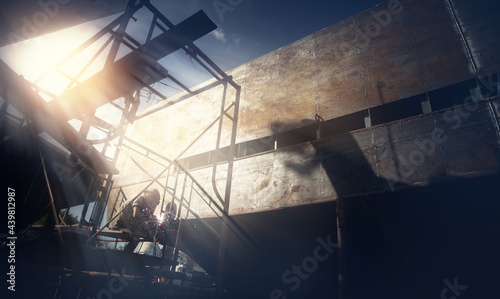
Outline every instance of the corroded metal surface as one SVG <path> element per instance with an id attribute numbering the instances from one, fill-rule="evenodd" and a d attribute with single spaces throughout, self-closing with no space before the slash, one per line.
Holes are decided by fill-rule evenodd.
<path id="1" fill-rule="evenodd" d="M 282 131 L 271 126 L 275 122 L 288 124 L 288 130 L 304 126 L 306 121 L 313 120 L 316 114 L 327 120 L 423 93 L 476 77 L 472 63 L 462 36 L 466 37 L 474 58 L 483 75 L 499 71 L 500 65 L 494 52 L 498 41 L 498 24 L 489 18 L 481 19 L 481 12 L 488 10 L 488 6 L 481 2 L 477 5 L 464 1 L 453 1 L 451 10 L 445 0 L 439 1 L 428 0 L 418 1 L 389 1 L 301 39 L 238 67 L 229 72 L 242 88 L 240 111 L 237 139 L 238 143 L 273 135 Z M 151 126 L 168 133 L 165 143 L 158 138 L 147 141 L 147 145 L 174 154 L 183 150 L 193 134 L 205 127 L 214 107 L 208 107 L 222 95 L 220 89 L 202 94 L 187 105 L 177 105 L 159 111 L 138 121 L 131 135 L 132 139 L 140 139 L 151 131 Z M 193 146 L 190 154 L 202 153 L 214 148 L 215 135 L 211 134 Z M 181 127 L 185 134 L 175 132 Z M 455 21 L 455 15 L 460 19 L 459 25 Z"/>
<path id="2" fill-rule="evenodd" d="M 500 3 L 497 1 L 482 0 L 478 1 L 452 0 L 451 5 L 454 10 L 459 24 L 472 55 L 475 63 L 478 69 L 479 74 L 485 76 L 497 71 L 500 63 L 500 57 L 497 53 L 500 46 L 500 27 L 498 24 L 498 18 L 497 14 L 485 12 L 495 11 L 496 12 L 500 10 Z"/>
<path id="3" fill-rule="evenodd" d="M 414 186 L 425 185 L 454 178 L 479 175 L 496 172 L 500 169 L 500 148 L 497 112 L 499 98 L 493 100 L 478 102 L 468 106 L 460 106 L 425 115 L 302 144 L 287 147 L 264 154 L 237 160 L 234 167 L 230 214 L 236 214 L 262 211 L 337 199 L 340 195 L 348 197 L 384 192 Z M 136 173 L 115 182 L 115 186 L 126 186 L 124 191 L 129 192 L 140 189 L 148 177 L 144 175 L 140 176 Z M 212 167 L 190 171 L 196 179 L 210 194 Z M 213 217 L 213 212 L 197 198 L 192 203 L 200 217 Z M 221 176 L 216 178 L 216 183 L 221 189 L 226 180 Z M 152 169 L 153 174 L 161 169 Z M 173 189 L 172 181 L 168 184 Z M 225 164 L 218 167 L 224 168 Z"/>
<path id="4" fill-rule="evenodd" d="M 375 193 L 418 185 L 424 185 L 443 180 L 498 171 L 500 167 L 500 148 L 496 123 L 488 102 L 483 102 L 476 107 L 460 107 L 424 116 L 309 143 L 290 147 L 269 154 L 241 160 L 236 162 L 231 212 L 236 213 L 279 208 L 291 205 L 311 203 L 315 201 L 336 199 L 339 195 L 352 196 Z"/>
<path id="5" fill-rule="evenodd" d="M 479 22 L 480 13 L 464 13 L 473 5 L 459 0 L 451 2 L 426 0 L 416 1 L 389 1 L 322 30 L 234 69 L 230 73 L 242 88 L 237 142 L 253 140 L 311 124 L 317 114 L 327 120 L 409 97 L 476 77 L 473 62 L 488 66 L 483 72 L 499 71 L 500 67 L 490 49 L 479 52 L 473 49 L 488 48 L 494 42 L 481 37 L 497 30 L 498 25 L 489 18 Z M 485 101 L 478 106 L 451 109 L 305 144 L 293 146 L 236 161 L 233 181 L 231 213 L 242 213 L 335 199 L 340 195 L 351 196 L 428 183 L 445 178 L 486 173 L 498 170 L 498 110 L 498 99 L 486 105 Z M 156 112 L 137 121 L 129 136 L 150 148 L 172 158 L 182 151 L 216 116 L 221 107 L 216 104 L 222 95 L 222 87 L 198 95 L 191 100 Z M 209 152 L 215 147 L 215 130 L 210 131 L 189 150 L 186 156 Z M 123 154 L 120 164 L 124 174 L 120 179 L 130 183 L 129 188 L 141 179 L 132 177 L 141 171 Z M 211 167 L 192 172 L 206 190 L 212 190 Z M 135 155 L 135 159 L 146 168 L 155 164 Z M 228 144 L 229 131 L 224 124 L 223 144 Z M 463 36 L 467 37 L 473 56 L 469 55 Z M 481 12 L 489 9 L 483 4 L 473 7 Z M 215 178 L 216 184 L 224 185 L 223 178 Z M 232 99 L 233 90 L 229 88 L 228 101 Z"/>

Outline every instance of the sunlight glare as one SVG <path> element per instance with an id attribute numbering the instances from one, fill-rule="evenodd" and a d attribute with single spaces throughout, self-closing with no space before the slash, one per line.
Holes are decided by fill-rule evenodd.
<path id="1" fill-rule="evenodd" d="M 29 81 L 33 82 L 49 71 L 54 66 L 82 44 L 84 42 L 97 32 L 98 28 L 90 22 L 31 39 L 7 46 L 1 49 L 0 53 L 0 57 L 6 61 L 15 71 Z M 39 86 L 57 95 L 70 83 L 69 79 L 53 71 L 47 78 L 39 82 Z M 96 45 L 92 48 L 76 57 L 63 66 L 64 72 L 72 76 L 77 74 L 95 51 Z"/>

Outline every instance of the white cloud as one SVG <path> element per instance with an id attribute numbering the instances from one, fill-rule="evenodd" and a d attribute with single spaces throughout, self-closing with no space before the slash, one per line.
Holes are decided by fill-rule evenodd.
<path id="1" fill-rule="evenodd" d="M 209 33 L 211 34 L 218 40 L 223 42 L 226 43 L 227 41 L 224 31 L 220 28 L 219 28 Z"/>

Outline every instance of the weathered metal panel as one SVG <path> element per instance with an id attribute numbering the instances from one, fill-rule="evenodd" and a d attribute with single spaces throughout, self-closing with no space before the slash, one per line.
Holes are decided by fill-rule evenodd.
<path id="1" fill-rule="evenodd" d="M 300 120 L 307 119 L 313 119 L 317 111 L 316 102 L 315 77 L 314 46 L 314 42 L 311 35 L 296 42 L 277 50 L 278 58 L 278 97 L 276 114 L 278 123 L 291 123 L 290 129 L 303 126 Z"/>
<path id="2" fill-rule="evenodd" d="M 340 69 L 351 68 L 355 67 L 358 62 L 356 55 L 347 55 L 350 49 L 343 48 L 342 45 L 349 44 L 356 40 L 356 34 L 354 28 L 355 24 L 352 17 L 343 22 L 335 24 L 313 34 L 314 42 L 314 48 L 316 68 L 316 74 L 319 78 L 328 76 Z"/>
<path id="3" fill-rule="evenodd" d="M 261 209 L 274 209 L 294 205 L 334 199 L 340 195 L 347 196 L 354 196 L 381 192 L 418 185 L 424 185 L 452 178 L 496 172 L 500 169 L 500 146 L 498 138 L 499 133 L 488 102 L 483 102 L 475 106 L 463 106 L 432 114 L 376 127 L 313 142 L 289 147 L 271 153 L 236 161 L 233 179 L 233 198 L 231 204 L 231 213 L 251 212 Z"/>
<path id="4" fill-rule="evenodd" d="M 264 136 L 268 136 L 272 134 L 270 127 L 261 125 L 269 120 L 276 120 L 277 103 L 278 81 L 278 58 L 276 52 L 272 52 L 250 62 L 244 65 L 246 71 L 244 77 L 237 77 L 235 72 L 230 72 L 236 80 L 244 79 L 237 83 L 242 85 L 242 92 L 238 128 L 238 142 L 258 138 Z"/>
<path id="5" fill-rule="evenodd" d="M 460 35 L 451 15 L 444 0 L 442 1 L 410 1 L 405 3 L 405 7 L 409 10 L 405 12 L 411 27 L 411 33 L 415 43 L 416 52 L 423 73 L 423 77 L 425 81 L 426 91 L 431 90 L 455 83 L 473 77 L 472 70 L 462 43 Z"/>
<path id="6" fill-rule="evenodd" d="M 306 82 L 314 78 L 315 74 L 314 53 L 314 41 L 311 35 L 296 42 L 281 48 L 277 50 L 278 60 L 279 85 L 280 90 L 285 90 L 294 86 L 298 83 Z"/>
<path id="7" fill-rule="evenodd" d="M 274 135 L 278 132 L 309 125 L 316 114 L 327 120 L 429 91 L 475 77 L 457 26 L 445 0 L 439 1 L 428 0 L 406 1 L 389 1 L 254 60 L 229 72 L 242 87 L 237 143 Z M 172 158 L 182 151 L 207 124 L 215 118 L 220 108 L 217 102 L 222 93 L 220 88 L 204 93 L 191 100 L 157 112 L 136 122 L 132 138 Z M 403 136 L 417 136 L 431 127 L 421 127 L 426 121 L 411 120 L 411 125 L 397 124 L 373 128 L 367 133 L 355 133 L 349 143 L 360 145 L 366 158 L 356 155 L 347 158 L 356 160 L 356 166 L 363 160 L 381 176 L 398 171 L 396 182 L 407 184 L 425 183 L 430 174 L 443 175 L 448 169 L 444 160 L 437 156 L 427 157 L 425 163 L 409 179 L 401 174 L 408 173 L 403 162 L 396 165 L 393 158 L 380 158 L 377 152 L 384 148 L 384 153 L 396 157 L 402 153 L 410 153 L 415 147 L 413 141 L 391 142 Z M 216 130 L 208 132 L 186 155 L 207 152 L 215 147 Z M 366 179 L 367 185 L 358 190 L 369 190 L 373 185 L 389 189 L 391 184 L 382 184 L 376 179 Z M 469 22 L 470 35 L 491 22 L 485 19 L 480 28 Z M 224 123 L 223 144 L 228 144 L 228 122 Z M 276 200 L 282 196 L 273 191 L 266 195 Z M 493 60 L 487 60 L 493 63 L 492 68 L 498 70 L 500 66 Z M 466 20 L 475 20 L 478 16 L 475 12 Z M 285 171 L 276 166 L 272 173 Z M 294 204 L 286 199 L 283 204 Z M 464 8 L 456 6 L 457 13 Z M 340 189 L 351 188 L 343 184 Z M 262 158 L 252 157 L 254 162 Z M 241 165 L 242 159 L 235 164 Z M 256 202 L 262 201 L 257 197 Z"/>
<path id="8" fill-rule="evenodd" d="M 488 104 L 484 102 L 475 109 L 469 112 L 466 108 L 472 109 L 474 107 L 459 107 L 455 109 L 450 109 L 444 112 L 432 114 L 430 118 L 424 117 L 416 119 L 400 129 L 405 135 L 406 140 L 397 141 L 402 137 L 395 136 L 394 140 L 398 145 L 397 150 L 401 149 L 398 160 L 402 168 L 407 168 L 399 174 L 400 181 L 409 184 L 427 183 L 445 177 L 462 176 L 489 172 L 498 170 L 499 164 L 499 148 L 495 121 L 492 117 Z M 408 129 L 411 125 L 412 130 Z"/>
<path id="9" fill-rule="evenodd" d="M 420 75 L 420 66 L 418 61 L 415 56 L 415 51 L 409 47 L 396 53 L 388 54 L 384 56 L 365 62 L 363 66 L 365 75 L 366 95 L 369 102 L 369 107 L 377 106 L 389 102 L 412 96 L 425 90 L 425 83 Z"/>
<path id="10" fill-rule="evenodd" d="M 241 213 L 247 211 L 257 211 L 269 205 L 273 205 L 276 201 L 278 186 L 282 182 L 278 179 L 273 179 L 275 155 L 262 155 L 250 159 L 246 159 L 236 162 L 233 175 L 233 179 L 237 179 L 233 182 L 231 204 L 231 213 Z"/>
<path id="11" fill-rule="evenodd" d="M 448 85 L 474 77 L 459 32 L 445 1 L 389 1 L 256 59 L 229 72 L 242 87 L 237 143 L 275 134 L 271 127 L 272 122 L 290 123 L 292 127 L 303 126 L 302 120 L 313 119 L 316 113 L 326 120 L 356 112 L 371 107 L 394 101 Z M 194 152 L 211 149 L 215 145 L 205 142 L 199 144 Z M 169 115 L 169 119 L 184 122 L 181 118 Z M 174 106 L 166 110 L 184 109 Z M 192 125 L 199 126 L 199 121 L 193 121 Z M 205 95 L 211 98 L 210 91 Z M 176 143 L 170 143 L 171 148 Z"/>
<path id="12" fill-rule="evenodd" d="M 477 65 L 479 73 L 484 76 L 497 72 L 500 64 L 500 57 L 497 50 L 500 48 L 500 25 L 498 21 L 498 14 L 492 13 L 500 11 L 500 3 L 497 1 L 481 0 L 477 1 L 455 0 L 451 0 L 451 4 L 454 9 L 456 15 L 459 23 L 463 31 L 464 36 L 469 46 L 474 60 Z"/>
<path id="13" fill-rule="evenodd" d="M 498 126 L 490 102 L 485 101 L 468 106 L 462 106 L 426 115 L 324 139 L 283 148 L 269 153 L 237 160 L 234 165 L 230 214 L 236 214 L 283 208 L 288 206 L 301 205 L 336 199 L 340 196 L 354 196 L 376 193 L 418 185 L 424 185 L 452 178 L 491 173 L 500 170 L 500 147 Z M 190 172 L 215 199 L 211 181 L 212 168 L 208 167 Z M 214 213 L 204 205 L 199 198 L 192 202 L 194 210 L 202 216 L 210 216 Z M 220 192 L 225 187 L 225 164 L 218 166 L 216 182 Z M 148 178 L 136 174 L 137 184 Z M 151 172 L 158 173 L 160 167 Z"/>
<path id="14" fill-rule="evenodd" d="M 286 129 L 293 129 L 304 126 L 303 121 L 308 120 L 314 120 L 317 110 L 315 90 L 316 85 L 314 81 L 304 81 L 306 82 L 296 84 L 282 89 L 278 93 L 277 112 L 277 121 L 280 123 L 285 123 L 290 124 Z M 299 98 L 305 99 L 302 101 L 296 100 Z M 280 130 L 276 131 L 280 133 Z"/>
<path id="15" fill-rule="evenodd" d="M 364 77 L 363 70 L 360 64 L 350 68 L 340 69 L 332 74 L 328 77 L 319 78 L 317 82 L 318 86 L 318 114 L 325 119 L 328 119 L 337 117 L 351 113 L 355 111 L 366 109 L 368 106 L 368 101 L 366 97 Z"/>

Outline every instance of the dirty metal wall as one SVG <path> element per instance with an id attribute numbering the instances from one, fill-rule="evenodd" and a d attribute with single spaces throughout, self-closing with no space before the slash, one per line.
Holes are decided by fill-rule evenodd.
<path id="1" fill-rule="evenodd" d="M 459 30 L 445 0 L 439 1 L 389 1 L 322 30 L 238 67 L 229 72 L 242 87 L 242 93 L 238 128 L 237 143 L 272 135 L 277 132 L 270 126 L 273 122 L 290 124 L 287 129 L 303 126 L 305 120 L 314 120 L 316 113 L 326 120 L 387 103 L 476 77 Z M 223 88 L 216 88 L 186 102 L 164 109 L 136 122 L 132 137 L 145 142 L 153 148 L 174 156 L 185 148 L 217 115 Z M 495 32 L 500 31 L 492 20 L 483 20 L 479 14 L 465 15 L 472 4 L 464 4 L 459 0 L 454 5 L 457 18 L 464 18 L 462 30 L 472 47 L 475 60 L 483 76 L 498 71 L 500 63 L 493 52 L 500 39 Z M 187 155 L 200 153 L 214 148 L 214 129 L 197 143 Z M 488 7 L 479 5 L 475 11 L 487 11 Z M 224 137 L 229 136 L 229 123 L 224 130 Z M 228 99 L 234 97 L 234 90 L 229 88 Z"/>
<path id="2" fill-rule="evenodd" d="M 462 29 L 466 44 L 469 48 L 473 61 L 477 68 L 477 72 L 481 75 L 485 76 L 497 71 L 500 64 L 500 57 L 497 50 L 500 48 L 500 26 L 498 23 L 498 14 L 489 12 L 498 12 L 500 9 L 500 3 L 497 1 L 482 0 L 478 1 L 456 0 L 452 0 L 451 5 L 455 13 L 458 25 Z"/>
<path id="3" fill-rule="evenodd" d="M 482 18 L 490 9 L 485 0 L 480 2 L 435 0 L 405 1 L 386 2 L 247 63 L 228 72 L 242 88 L 237 143 L 264 137 L 310 124 L 318 114 L 322 119 L 327 120 L 430 91 L 482 75 L 487 75 L 500 71 L 500 63 L 493 50 L 500 42 L 499 25 L 492 17 Z M 385 125 L 320 141 L 279 150 L 263 155 L 238 160 L 234 166 L 231 213 L 240 213 L 335 198 L 339 192 L 351 195 L 392 188 L 396 185 L 426 184 L 437 177 L 463 175 L 489 171 L 498 167 L 498 140 L 491 109 L 481 104 L 481 108 L 467 118 L 458 117 L 462 122 L 456 130 L 453 116 L 448 115 L 447 122 L 440 113 L 422 116 L 402 123 Z M 163 103 L 149 109 L 165 108 L 136 121 L 128 134 L 131 138 L 169 158 L 174 158 L 218 116 L 222 94 L 222 86 L 170 107 Z M 161 171 L 153 162 L 124 148 L 117 166 L 122 171 L 114 186 L 124 186 L 132 192 L 141 188 L 137 184 L 147 178 L 130 158 L 132 157 L 144 168 Z M 435 127 L 446 129 L 446 142 L 424 150 L 433 151 L 421 163 L 416 140 L 432 138 Z M 209 130 L 183 157 L 206 152 L 215 148 L 216 126 Z M 210 191 L 211 168 L 193 171 Z M 344 147 L 347 161 L 324 157 L 330 155 L 328 146 L 333 146 L 333 152 Z M 225 121 L 222 134 L 222 146 L 229 145 L 231 122 Z M 228 88 L 228 102 L 234 98 L 235 90 Z M 473 148 L 466 138 L 479 138 Z M 216 180 L 222 190 L 225 178 L 221 177 Z M 331 173 L 330 166 L 343 175 Z M 282 127 L 272 127 L 277 123 L 287 125 Z"/>
<path id="4" fill-rule="evenodd" d="M 462 107 L 435 113 L 404 121 L 376 127 L 308 143 L 290 147 L 267 154 L 240 160 L 235 163 L 235 168 L 230 212 L 234 214 L 255 211 L 273 209 L 300 204 L 329 200 L 340 196 L 352 196 L 376 193 L 409 186 L 424 185 L 450 178 L 484 174 L 497 171 L 500 167 L 500 150 L 498 124 L 491 102 L 484 102 L 471 112 Z"/>
<path id="5" fill-rule="evenodd" d="M 417 117 L 280 149 L 264 154 L 240 159 L 235 162 L 234 168 L 230 214 L 236 214 L 276 209 L 290 206 L 328 201 L 336 198 L 340 195 L 347 197 L 376 193 L 414 186 L 426 185 L 452 178 L 482 175 L 496 172 L 500 167 L 499 118 L 500 100 L 497 96 L 495 99 L 482 101 L 473 105 L 452 108 Z M 127 194 L 135 194 L 145 185 L 148 179 L 147 175 L 135 173 L 123 176 L 115 182 L 115 186 L 122 186 Z M 191 173 L 206 190 L 212 190 L 211 179 L 212 167 L 191 171 Z M 192 198 L 192 206 L 200 217 L 214 217 L 215 215 L 208 206 L 203 204 L 200 198 Z M 219 176 L 216 180 L 219 190 L 223 190 L 225 180 L 224 176 L 225 164 L 220 166 Z M 161 167 L 151 168 L 151 174 L 155 175 L 161 171 Z M 178 189 L 181 189 L 182 179 L 178 179 Z M 170 179 L 169 185 L 172 189 L 174 180 Z"/>

